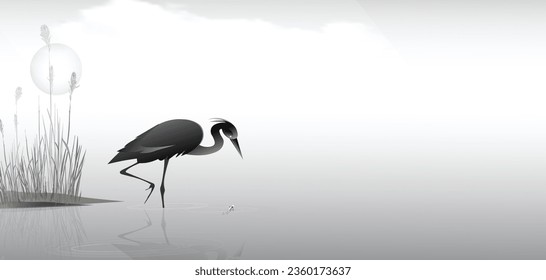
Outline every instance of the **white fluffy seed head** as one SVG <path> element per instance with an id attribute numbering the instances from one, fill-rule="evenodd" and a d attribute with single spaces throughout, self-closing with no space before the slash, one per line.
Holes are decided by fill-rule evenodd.
<path id="1" fill-rule="evenodd" d="M 47 25 L 42 25 L 41 27 L 41 31 L 40 35 L 42 39 L 48 46 L 50 45 L 51 35 L 49 29 Z"/>
<path id="2" fill-rule="evenodd" d="M 22 89 L 21 87 L 17 87 L 15 93 L 15 98 L 17 102 L 21 97 L 22 95 Z"/>

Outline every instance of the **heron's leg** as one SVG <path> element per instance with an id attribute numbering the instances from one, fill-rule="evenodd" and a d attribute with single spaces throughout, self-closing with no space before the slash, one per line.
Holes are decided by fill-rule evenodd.
<path id="1" fill-rule="evenodd" d="M 131 174 L 126 171 L 128 170 L 138 164 L 139 164 L 137 161 L 136 163 L 120 171 L 120 174 L 131 177 L 141 180 L 150 184 L 149 188 L 145 190 L 151 189 L 151 190 L 148 196 L 145 201 L 145 204 L 151 195 L 155 187 L 155 185 L 151 182 L 137 176 Z"/>
<path id="2" fill-rule="evenodd" d="M 165 158 L 167 159 L 164 159 L 164 168 L 163 172 L 162 181 L 160 189 L 162 201 L 162 205 L 164 209 L 165 208 L 164 199 L 165 188 L 164 184 L 166 171 L 168 166 L 169 158 Z"/>

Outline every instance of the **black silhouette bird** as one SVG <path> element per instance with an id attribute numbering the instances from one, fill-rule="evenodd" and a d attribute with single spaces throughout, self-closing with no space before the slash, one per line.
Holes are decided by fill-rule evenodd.
<path id="1" fill-rule="evenodd" d="M 155 187 L 153 183 L 144 179 L 131 174 L 126 171 L 138 164 L 151 162 L 157 160 L 164 161 L 164 166 L 162 180 L 160 188 L 163 208 L 164 208 L 165 176 L 169 161 L 174 156 L 187 155 L 205 155 L 214 153 L 222 148 L 224 141 L 220 133 L 220 130 L 231 141 L 242 158 L 242 155 L 237 138 L 238 134 L 237 130 L 233 124 L 223 119 L 213 119 L 212 121 L 217 123 L 211 127 L 211 133 L 214 140 L 214 146 L 206 147 L 200 145 L 203 138 L 203 131 L 200 125 L 190 120 L 177 119 L 164 122 L 159 124 L 138 136 L 124 147 L 118 151 L 118 153 L 109 163 L 135 159 L 138 161 L 130 166 L 120 171 L 121 174 L 141 180 L 150 184 L 149 188 L 150 192 L 145 202 L 149 199 Z"/>

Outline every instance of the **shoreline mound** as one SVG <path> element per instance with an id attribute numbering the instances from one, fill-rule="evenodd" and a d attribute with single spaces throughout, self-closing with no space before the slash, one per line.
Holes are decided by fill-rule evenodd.
<path id="1" fill-rule="evenodd" d="M 50 207 L 79 206 L 86 206 L 92 204 L 106 203 L 121 202 L 119 201 L 102 199 L 83 197 L 79 197 L 62 194 L 55 194 L 47 193 L 43 194 L 27 193 L 10 193 L 9 197 L 18 199 L 17 201 L 13 200 L 0 202 L 0 209 L 5 208 L 27 208 Z"/>

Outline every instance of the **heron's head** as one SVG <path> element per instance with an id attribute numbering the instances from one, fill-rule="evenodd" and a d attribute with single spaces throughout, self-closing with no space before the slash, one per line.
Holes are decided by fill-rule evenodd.
<path id="1" fill-rule="evenodd" d="M 218 122 L 222 124 L 221 130 L 225 136 L 226 137 L 231 140 L 232 143 L 237 150 L 241 157 L 243 158 L 237 138 L 238 138 L 238 133 L 236 128 L 233 124 L 226 120 L 222 119 L 213 119 L 214 122 Z"/>

